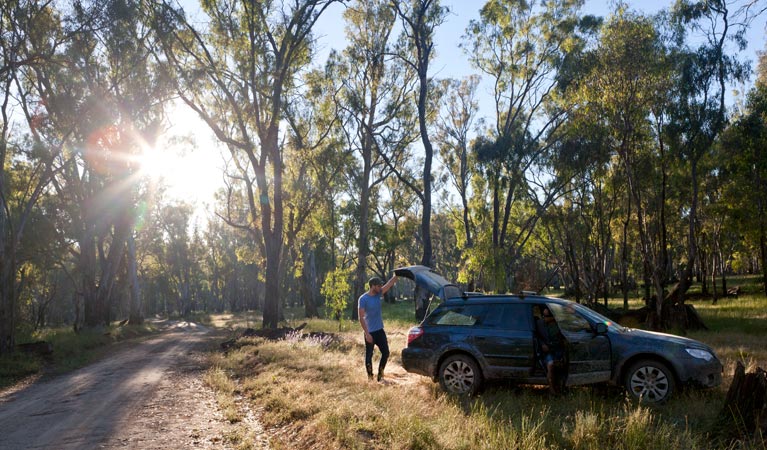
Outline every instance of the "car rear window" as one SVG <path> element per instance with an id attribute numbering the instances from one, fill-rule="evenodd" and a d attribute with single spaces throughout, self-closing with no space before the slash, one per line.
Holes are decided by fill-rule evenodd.
<path id="1" fill-rule="evenodd" d="M 474 326 L 480 323 L 487 309 L 485 305 L 457 305 L 438 308 L 428 317 L 427 322 L 430 325 L 453 326 Z"/>

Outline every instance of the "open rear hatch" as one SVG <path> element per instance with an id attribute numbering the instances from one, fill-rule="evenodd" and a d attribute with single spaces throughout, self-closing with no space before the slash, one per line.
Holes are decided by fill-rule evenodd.
<path id="1" fill-rule="evenodd" d="M 397 276 L 407 278 L 415 282 L 418 286 L 443 300 L 450 298 L 463 296 L 463 291 L 456 285 L 449 282 L 443 277 L 428 267 L 420 265 L 414 265 L 395 269 L 394 272 Z"/>

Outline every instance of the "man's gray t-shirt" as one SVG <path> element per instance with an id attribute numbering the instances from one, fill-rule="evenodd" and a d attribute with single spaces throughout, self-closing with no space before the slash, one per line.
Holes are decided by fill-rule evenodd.
<path id="1" fill-rule="evenodd" d="M 358 308 L 365 310 L 365 318 L 368 328 L 368 332 L 372 332 L 380 330 L 384 328 L 382 316 L 381 295 L 371 295 L 366 292 L 359 297 L 358 302 Z"/>

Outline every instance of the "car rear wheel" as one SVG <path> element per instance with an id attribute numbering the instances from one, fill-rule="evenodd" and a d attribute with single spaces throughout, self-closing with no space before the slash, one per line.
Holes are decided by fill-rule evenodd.
<path id="1" fill-rule="evenodd" d="M 439 378 L 442 388 L 449 393 L 464 395 L 462 394 L 472 395 L 477 392 L 482 382 L 482 375 L 476 363 L 471 357 L 464 355 L 455 355 L 447 358 L 441 365 L 439 371 Z"/>
<path id="2" fill-rule="evenodd" d="M 675 382 L 673 374 L 669 368 L 664 364 L 653 360 L 641 360 L 631 366 L 627 373 L 624 381 L 625 387 L 632 397 L 643 402 L 650 403 L 662 403 L 669 399 L 675 390 Z"/>

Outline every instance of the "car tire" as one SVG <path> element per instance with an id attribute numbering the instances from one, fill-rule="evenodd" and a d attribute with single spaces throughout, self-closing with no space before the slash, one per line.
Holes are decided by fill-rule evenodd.
<path id="1" fill-rule="evenodd" d="M 624 381 L 624 385 L 626 389 L 633 398 L 645 403 L 662 403 L 668 400 L 672 395 L 676 388 L 676 383 L 672 371 L 664 364 L 659 361 L 649 360 L 641 360 L 633 364 L 626 373 Z"/>
<path id="2" fill-rule="evenodd" d="M 444 360 L 439 369 L 439 378 L 442 389 L 450 393 L 460 395 L 474 395 L 479 389 L 482 383 L 482 374 L 476 362 L 470 357 L 466 355 L 453 355 Z"/>

